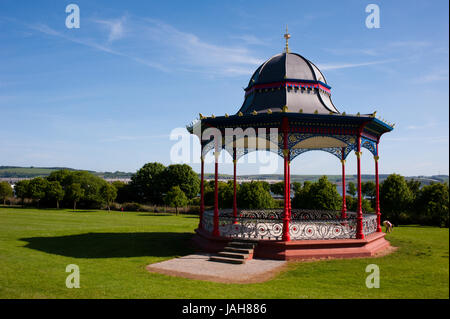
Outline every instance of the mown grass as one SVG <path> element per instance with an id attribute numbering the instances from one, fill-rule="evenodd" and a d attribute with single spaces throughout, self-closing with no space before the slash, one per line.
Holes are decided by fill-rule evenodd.
<path id="1" fill-rule="evenodd" d="M 145 213 L 90 211 L 48 210 L 0 208 L 0 298 L 302 298 L 449 298 L 449 229 L 414 226 L 394 228 L 394 232 L 386 236 L 393 245 L 400 248 L 394 253 L 385 257 L 293 263 L 289 263 L 286 271 L 267 282 L 254 284 L 224 284 L 166 276 L 147 272 L 145 266 L 152 263 L 191 253 L 188 244 L 198 221 L 196 216 L 179 216 Z M 65 269 L 68 264 L 76 264 L 80 267 L 81 289 L 68 289 L 65 285 L 66 275 Z M 367 264 L 377 264 L 380 268 L 381 288 L 368 289 L 365 285 Z"/>

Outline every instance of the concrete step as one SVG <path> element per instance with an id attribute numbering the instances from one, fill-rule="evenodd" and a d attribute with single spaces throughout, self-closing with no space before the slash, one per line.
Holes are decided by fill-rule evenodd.
<path id="1" fill-rule="evenodd" d="M 248 249 L 252 249 L 257 245 L 253 243 L 252 243 L 233 241 L 231 241 L 228 245 L 227 247 L 241 248 Z"/>
<path id="2" fill-rule="evenodd" d="M 248 254 L 232 252 L 231 252 L 222 251 L 218 253 L 219 256 L 224 257 L 239 259 L 247 259 L 249 255 Z"/>
<path id="3" fill-rule="evenodd" d="M 240 248 L 234 247 L 228 247 L 228 246 L 224 248 L 224 251 L 227 252 L 238 253 L 249 254 L 253 252 L 253 249 Z"/>
<path id="4" fill-rule="evenodd" d="M 258 241 L 257 240 L 245 239 L 238 238 L 234 238 L 231 242 L 236 242 L 247 243 L 258 244 Z"/>
<path id="5" fill-rule="evenodd" d="M 210 261 L 226 263 L 237 264 L 244 264 L 246 260 L 242 259 L 230 258 L 226 257 L 216 256 L 211 256 L 209 259 Z"/>

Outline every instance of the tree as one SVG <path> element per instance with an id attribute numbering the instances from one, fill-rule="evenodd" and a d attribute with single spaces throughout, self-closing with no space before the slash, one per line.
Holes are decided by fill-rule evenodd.
<path id="1" fill-rule="evenodd" d="M 82 199 L 84 195 L 84 190 L 79 183 L 75 183 L 70 185 L 69 185 L 66 190 L 66 194 L 68 198 L 72 201 L 73 201 L 73 211 L 77 210 L 76 209 L 76 203 Z"/>
<path id="2" fill-rule="evenodd" d="M 207 181 L 205 181 L 204 186 L 204 201 L 205 205 L 210 206 L 214 205 L 214 180 Z M 220 189 L 220 184 L 224 182 L 218 181 L 218 186 Z"/>
<path id="3" fill-rule="evenodd" d="M 163 182 L 163 188 L 165 192 L 169 191 L 173 186 L 179 186 L 180 188 L 185 194 L 188 199 L 190 199 L 198 195 L 200 188 L 200 180 L 198 176 L 189 165 L 185 164 L 174 164 L 169 166 L 162 172 Z"/>
<path id="4" fill-rule="evenodd" d="M 150 202 L 156 204 L 162 202 L 162 197 L 163 191 L 162 187 L 163 181 L 162 173 L 165 169 L 165 166 L 160 163 L 154 162 L 152 163 L 148 163 L 146 164 L 134 174 L 132 175 L 130 185 L 137 198 L 137 201 L 142 203 L 145 202 Z"/>
<path id="5" fill-rule="evenodd" d="M 380 204 L 383 211 L 383 215 L 388 219 L 394 224 L 398 224 L 400 220 L 400 214 L 405 213 L 410 209 L 413 201 L 413 195 L 406 182 L 403 176 L 396 174 L 391 174 L 383 182 L 380 186 Z"/>
<path id="6" fill-rule="evenodd" d="M 268 182 L 264 181 L 257 181 L 262 184 L 263 188 L 268 192 L 270 192 L 271 188 L 270 190 L 270 184 Z"/>
<path id="7" fill-rule="evenodd" d="M 4 200 L 3 201 L 4 206 L 6 203 L 6 199 L 13 196 L 13 190 L 11 186 L 8 182 L 3 181 L 1 182 L 0 183 L 0 200 Z"/>
<path id="8" fill-rule="evenodd" d="M 326 176 L 322 176 L 318 181 L 313 183 L 309 182 L 305 182 L 303 188 L 299 191 L 295 193 L 294 199 L 291 206 L 298 208 L 312 209 L 335 210 L 339 210 L 341 205 L 341 197 L 337 191 L 336 185 L 332 183 L 328 180 Z"/>
<path id="9" fill-rule="evenodd" d="M 270 185 L 270 191 L 275 194 L 283 196 L 284 194 L 284 183 L 283 181 L 271 184 Z"/>
<path id="10" fill-rule="evenodd" d="M 413 179 L 406 181 L 408 187 L 411 191 L 413 196 L 413 200 L 416 200 L 419 195 L 420 192 L 421 182 L 417 180 Z"/>
<path id="11" fill-rule="evenodd" d="M 58 181 L 65 191 L 66 194 L 63 200 L 68 203 L 72 202 L 72 199 L 68 195 L 67 190 L 69 186 L 75 183 L 80 185 L 83 190 L 83 196 L 78 200 L 86 207 L 100 207 L 104 201 L 102 196 L 100 192 L 101 189 L 107 182 L 103 179 L 95 175 L 88 171 L 72 171 L 64 169 L 52 172 L 48 177 L 48 181 Z"/>
<path id="12" fill-rule="evenodd" d="M 234 195 L 233 181 L 223 182 L 218 180 L 218 202 L 219 208 L 233 208 L 233 193 Z M 210 206 L 214 205 L 214 181 L 210 181 L 205 183 L 204 188 L 204 204 Z M 237 193 L 239 190 L 240 185 L 237 184 Z"/>
<path id="13" fill-rule="evenodd" d="M 441 227 L 443 226 L 448 227 L 449 225 L 449 187 L 447 183 L 433 183 L 423 187 L 420 191 L 417 197 L 417 211 L 420 212 L 419 216 L 419 222 L 434 225 Z"/>
<path id="14" fill-rule="evenodd" d="M 56 201 L 56 208 L 59 209 L 59 202 L 64 199 L 65 192 L 59 182 L 55 180 L 56 181 L 52 181 L 48 182 L 46 193 L 49 198 Z"/>
<path id="15" fill-rule="evenodd" d="M 347 188 L 347 194 L 352 195 L 350 196 L 355 197 L 357 193 L 357 190 L 355 184 L 353 182 L 349 182 Z"/>
<path id="16" fill-rule="evenodd" d="M 29 194 L 32 199 L 37 201 L 37 205 L 39 209 L 41 199 L 43 199 L 46 195 L 46 188 L 47 190 L 48 181 L 45 179 L 41 177 L 37 177 L 29 181 Z"/>
<path id="17" fill-rule="evenodd" d="M 366 182 L 362 182 L 361 185 L 361 192 L 365 197 L 369 197 L 371 201 L 372 200 L 375 198 L 376 194 L 376 184 L 372 181 L 368 181 Z"/>
<path id="18" fill-rule="evenodd" d="M 134 196 L 132 188 L 130 184 L 125 183 L 121 181 L 115 181 L 111 184 L 116 188 L 117 192 L 117 196 L 115 200 L 115 201 L 119 203 L 132 202 L 136 200 L 135 196 Z"/>
<path id="19" fill-rule="evenodd" d="M 300 182 L 292 182 L 292 186 L 294 191 L 294 193 L 298 191 L 302 188 L 302 183 Z"/>
<path id="20" fill-rule="evenodd" d="M 237 196 L 240 207 L 254 209 L 271 208 L 275 207 L 275 202 L 269 192 L 262 183 L 254 181 L 250 182 L 241 184 Z"/>
<path id="21" fill-rule="evenodd" d="M 20 180 L 22 181 L 18 181 L 15 185 L 14 190 L 16 197 L 21 198 L 22 204 L 23 207 L 25 198 L 29 196 L 29 180 Z"/>
<path id="22" fill-rule="evenodd" d="M 166 194 L 164 198 L 165 203 L 169 206 L 171 207 L 175 207 L 176 209 L 176 215 L 178 215 L 178 207 L 183 207 L 187 205 L 188 203 L 188 199 L 185 194 L 181 189 L 179 186 L 173 186 Z"/>
<path id="23" fill-rule="evenodd" d="M 107 205 L 108 209 L 109 212 L 110 210 L 110 204 L 116 199 L 117 195 L 117 190 L 114 186 L 109 183 L 106 183 L 101 189 L 101 193 L 103 198 Z"/>
<path id="24" fill-rule="evenodd" d="M 233 206 L 233 198 L 234 192 L 233 181 L 228 181 L 227 183 L 223 182 L 219 183 L 218 192 L 219 207 L 222 208 L 232 208 Z M 237 184 L 237 193 L 239 189 L 239 184 Z"/>
<path id="25" fill-rule="evenodd" d="M 357 212 L 358 208 L 358 198 L 354 198 L 349 196 L 346 196 L 346 205 L 348 210 L 350 211 Z M 362 198 L 361 201 L 361 208 L 363 212 L 363 213 L 372 212 L 374 211 L 369 200 Z"/>
<path id="26" fill-rule="evenodd" d="M 59 170 L 51 172 L 47 178 L 48 181 L 57 181 L 61 184 L 60 185 L 64 187 L 69 185 L 71 182 L 71 180 L 70 180 L 74 172 L 75 171 L 73 171 L 66 169 L 62 169 L 60 170 Z"/>
<path id="27" fill-rule="evenodd" d="M 84 206 L 89 207 L 100 207 L 104 202 L 101 192 L 101 188 L 108 183 L 103 179 L 87 171 L 75 171 L 70 173 L 65 180 L 65 181 L 69 186 L 73 184 L 79 184 L 83 190 L 83 194 L 79 201 L 82 201 Z M 70 201 L 73 199 L 66 198 Z M 67 190 L 67 185 L 65 189 Z"/>

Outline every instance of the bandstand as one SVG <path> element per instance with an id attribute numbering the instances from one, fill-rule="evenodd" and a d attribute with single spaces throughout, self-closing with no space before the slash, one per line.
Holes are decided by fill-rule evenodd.
<path id="1" fill-rule="evenodd" d="M 394 129 L 392 125 L 378 119 L 375 114 L 352 114 L 340 113 L 331 100 L 331 88 L 320 70 L 312 62 L 300 55 L 289 51 L 288 42 L 290 35 L 285 33 L 286 45 L 284 52 L 272 57 L 257 68 L 245 89 L 245 99 L 239 111 L 234 115 L 214 116 L 207 117 L 200 114 L 200 118 L 187 126 L 189 132 L 198 136 L 201 142 L 201 193 L 200 218 L 194 241 L 199 248 L 211 252 L 221 251 L 232 239 L 246 240 L 256 243 L 254 257 L 290 260 L 297 259 L 338 257 L 342 258 L 371 256 L 389 247 L 381 228 L 381 215 L 379 201 L 379 189 L 378 168 L 380 136 Z M 337 157 L 342 167 L 342 207 L 340 211 L 326 211 L 295 209 L 291 208 L 290 179 L 290 160 L 310 150 L 320 150 L 328 152 Z M 284 209 L 240 210 L 236 197 L 236 173 L 238 160 L 246 154 L 260 150 L 273 151 L 284 159 Z M 219 210 L 218 199 L 218 157 L 222 150 L 229 152 L 233 159 L 234 167 L 234 189 L 232 209 Z M 363 147 L 373 154 L 375 169 L 376 201 L 374 214 L 362 212 L 361 177 L 361 156 Z M 345 194 L 345 160 L 352 151 L 357 157 L 357 212 L 347 212 Z M 204 197 L 204 157 L 212 149 L 215 156 L 215 201 L 213 210 L 205 212 Z"/>

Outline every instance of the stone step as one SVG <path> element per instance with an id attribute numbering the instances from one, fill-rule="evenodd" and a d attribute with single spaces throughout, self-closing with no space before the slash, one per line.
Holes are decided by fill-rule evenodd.
<path id="1" fill-rule="evenodd" d="M 258 241 L 257 240 L 247 239 L 235 238 L 230 242 L 236 242 L 247 243 L 258 244 Z"/>
<path id="2" fill-rule="evenodd" d="M 224 257 L 239 259 L 247 259 L 249 255 L 248 254 L 232 252 L 222 251 L 218 253 L 219 256 Z"/>
<path id="3" fill-rule="evenodd" d="M 224 248 L 224 251 L 228 252 L 241 253 L 245 254 L 249 254 L 253 252 L 253 249 L 240 248 L 234 247 L 228 247 L 228 246 Z"/>
<path id="4" fill-rule="evenodd" d="M 228 247 L 242 248 L 247 249 L 252 249 L 257 245 L 253 243 L 252 243 L 233 241 L 231 241 L 228 245 Z"/>
<path id="5" fill-rule="evenodd" d="M 242 259 L 230 258 L 226 257 L 216 256 L 211 256 L 209 259 L 210 261 L 226 263 L 237 264 L 244 264 L 246 260 Z"/>

